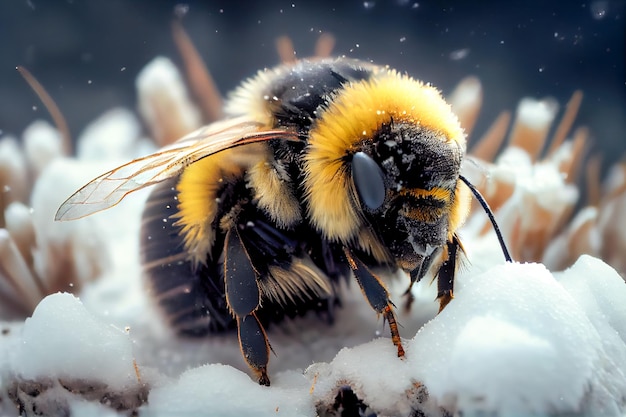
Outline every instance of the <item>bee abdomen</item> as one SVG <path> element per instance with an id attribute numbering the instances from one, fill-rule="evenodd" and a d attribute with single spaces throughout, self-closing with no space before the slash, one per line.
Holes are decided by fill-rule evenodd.
<path id="1" fill-rule="evenodd" d="M 163 313 L 171 328 L 181 335 L 192 336 L 203 336 L 210 332 L 221 331 L 234 326 L 234 322 L 228 311 L 223 290 L 223 279 L 218 268 L 195 264 L 190 258 L 184 246 L 183 238 L 173 216 L 177 213 L 177 192 L 176 187 L 177 179 L 173 179 L 160 184 L 153 190 L 146 203 L 142 217 L 140 251 L 143 273 L 150 295 Z"/>

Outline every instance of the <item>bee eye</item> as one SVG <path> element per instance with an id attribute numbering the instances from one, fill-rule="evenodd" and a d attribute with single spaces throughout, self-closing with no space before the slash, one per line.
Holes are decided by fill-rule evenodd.
<path id="1" fill-rule="evenodd" d="M 363 152 L 358 152 L 353 156 L 352 163 L 352 178 L 359 196 L 363 202 L 370 210 L 374 210 L 378 208 L 383 204 L 385 197 L 384 175 L 379 165 L 369 156 Z"/>

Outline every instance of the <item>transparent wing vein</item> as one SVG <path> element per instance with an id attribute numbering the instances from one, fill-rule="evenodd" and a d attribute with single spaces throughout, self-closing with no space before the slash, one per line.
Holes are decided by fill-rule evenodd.
<path id="1" fill-rule="evenodd" d="M 275 139 L 290 140 L 299 140 L 296 134 L 282 130 L 264 130 L 260 123 L 241 118 L 210 124 L 190 134 L 156 153 L 136 159 L 101 175 L 92 180 L 67 199 L 59 208 L 55 217 L 56 220 L 70 220 L 80 218 L 111 207 L 117 204 L 130 193 L 179 175 L 184 168 L 195 161 L 233 147 Z"/>

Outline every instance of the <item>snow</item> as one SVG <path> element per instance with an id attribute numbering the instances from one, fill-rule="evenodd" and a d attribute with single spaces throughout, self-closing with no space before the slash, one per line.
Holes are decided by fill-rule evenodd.
<path id="1" fill-rule="evenodd" d="M 201 115 L 190 99 L 182 76 L 172 61 L 165 57 L 157 57 L 147 64 L 139 74 L 136 81 L 138 93 L 138 103 L 139 111 L 151 129 L 151 133 L 156 142 L 164 145 L 182 135 L 195 130 L 201 125 Z"/>
<path id="2" fill-rule="evenodd" d="M 319 363 L 312 365 L 305 371 L 313 385 L 313 394 L 318 402 L 325 404 L 332 404 L 339 388 L 343 386 L 350 386 L 357 396 L 366 403 L 374 406 L 375 411 L 382 415 L 410 415 L 412 402 L 406 393 L 414 388 L 417 382 L 411 366 L 414 356 L 410 345 L 405 344 L 406 358 L 402 360 L 397 357 L 397 350 L 388 338 L 379 338 L 373 341 L 351 348 L 343 348 L 330 363 Z"/>
<path id="3" fill-rule="evenodd" d="M 330 364 L 315 364 L 306 371 L 315 375 L 316 396 L 327 401 L 343 383 L 351 385 L 359 398 L 383 415 L 408 415 L 416 400 L 406 397 L 417 381 L 426 387 L 430 401 L 450 411 L 462 411 L 464 415 L 619 415 L 624 412 L 626 387 L 626 344 L 620 333 L 624 335 L 626 286 L 620 276 L 605 263 L 584 255 L 570 270 L 557 274 L 559 280 L 540 264 L 510 264 L 498 265 L 481 274 L 467 274 L 461 278 L 454 301 L 440 314 L 428 323 L 405 345 L 408 357 L 403 361 L 393 357 L 394 349 L 387 339 L 381 339 L 350 349 L 343 349 Z"/>
<path id="4" fill-rule="evenodd" d="M 38 175 L 52 160 L 61 156 L 63 152 L 62 149 L 62 141 L 59 133 L 50 123 L 43 121 L 36 121 L 29 126 L 25 131 L 23 135 L 24 141 L 24 149 L 30 165 Z"/>
<path id="5" fill-rule="evenodd" d="M 26 158 L 20 150 L 20 146 L 15 138 L 10 136 L 2 136 L 0 142 L 0 177 L 3 181 L 3 185 L 1 191 L 4 193 L 3 198 L 7 201 L 15 201 L 13 200 L 24 201 L 28 196 L 27 192 L 28 176 L 28 171 Z"/>
<path id="6" fill-rule="evenodd" d="M 575 185 L 566 183 L 558 168 L 554 163 L 544 162 L 533 164 L 527 152 L 515 147 L 509 147 L 498 158 L 498 164 L 493 168 L 492 176 L 515 179 L 517 195 L 512 196 L 504 205 L 522 212 L 528 210 L 531 205 L 535 204 L 542 208 L 553 210 L 560 213 L 564 208 L 576 203 L 578 196 L 578 191 Z M 531 222 L 533 217 L 527 216 L 521 216 L 524 221 Z M 505 213 L 500 216 L 506 217 Z"/>
<path id="7" fill-rule="evenodd" d="M 133 365 L 132 341 L 127 333 L 100 321 L 91 315 L 79 300 L 69 293 L 58 293 L 49 296 L 42 300 L 31 317 L 25 321 L 21 334 L 20 349 L 16 352 L 13 362 L 13 371 L 26 379 L 36 379 L 40 377 L 90 379 L 95 379 L 112 386 L 123 388 L 135 382 L 137 378 Z"/>
<path id="8" fill-rule="evenodd" d="M 427 324 L 414 339 L 423 362 L 423 381 L 433 396 L 440 398 L 455 398 L 455 407 L 468 412 L 537 413 L 547 410 L 555 412 L 571 412 L 577 410 L 598 360 L 601 344 L 599 335 L 575 301 L 542 265 L 535 264 L 497 266 L 462 283 L 457 290 L 456 300 L 434 320 Z M 447 342 L 441 345 L 441 338 Z"/>
<path id="9" fill-rule="evenodd" d="M 276 379 L 276 387 L 268 389 L 257 384 L 244 373 L 229 366 L 218 364 L 209 364 L 185 372 L 176 380 L 153 390 L 150 395 L 148 404 L 145 409 L 145 415 L 150 417 L 180 415 L 192 415 L 241 416 L 245 415 L 264 416 L 315 416 L 315 408 L 308 395 L 302 395 L 310 389 L 307 381 L 299 374 L 283 375 L 282 379 Z"/>
<path id="10" fill-rule="evenodd" d="M 139 410 L 140 416 L 197 415 L 245 416 L 254 415 L 316 416 L 316 406 L 332 407 L 339 388 L 347 386 L 377 415 L 409 415 L 417 409 L 437 417 L 442 407 L 450 412 L 462 411 L 464 415 L 560 415 L 619 416 L 626 408 L 626 284 L 612 268 L 596 258 L 583 256 L 571 269 L 553 274 L 540 264 L 504 264 L 497 261 L 483 273 L 470 267 L 458 278 L 456 297 L 443 312 L 427 322 L 415 335 L 401 327 L 407 354 L 404 361 L 396 357 L 396 349 L 387 337 L 375 337 L 376 320 L 367 303 L 348 290 L 347 302 L 329 336 L 331 349 L 336 348 L 334 358 L 309 364 L 306 354 L 300 356 L 300 367 L 306 370 L 297 370 L 298 358 L 287 360 L 293 368 L 277 372 L 273 365 L 281 361 L 290 344 L 311 343 L 314 349 L 327 349 L 325 326 L 297 329 L 310 335 L 297 340 L 271 328 L 269 336 L 279 355 L 271 361 L 272 387 L 262 387 L 250 378 L 242 362 L 231 366 L 198 358 L 193 344 L 175 344 L 179 372 L 164 373 L 154 359 L 137 360 L 139 374 L 132 365 L 135 358 L 147 358 L 146 329 L 128 332 L 109 323 L 121 319 L 125 305 L 129 316 L 137 313 L 142 303 L 120 300 L 113 317 L 94 312 L 71 294 L 53 294 L 43 299 L 31 317 L 3 338 L 2 382 L 14 379 L 36 381 L 42 378 L 99 381 L 117 391 L 147 383 L 148 401 Z M 110 409 L 63 391 L 73 414 L 118 415 Z M 220 337 L 208 342 L 208 353 L 219 346 L 238 355 L 235 335 L 228 341 Z M 115 291 L 115 284 L 108 284 L 109 297 L 95 298 L 96 291 L 105 285 L 95 283 L 89 299 L 97 311 Z M 339 349 L 341 332 L 348 340 L 352 332 L 373 340 Z M 167 346 L 166 336 L 152 334 L 153 341 Z M 423 285 L 420 290 L 430 293 L 433 288 Z M 402 324 L 413 318 L 400 315 Z"/>
<path id="11" fill-rule="evenodd" d="M 597 415 L 624 415 L 626 399 L 626 319 L 626 304 L 623 300 L 626 296 L 626 289 L 622 278 L 613 268 L 595 258 L 584 255 L 566 272 L 556 274 L 561 284 L 575 299 L 599 334 L 602 342 L 601 354 L 591 382 L 595 395 L 590 400 L 589 409 Z"/>
<path id="12" fill-rule="evenodd" d="M 456 114 L 464 114 L 472 109 L 476 108 L 476 103 L 482 101 L 482 86 L 479 80 L 474 77 L 468 77 L 461 82 L 448 99 L 452 106 Z"/>
<path id="13" fill-rule="evenodd" d="M 94 226 L 99 221 L 95 218 L 88 218 L 80 222 L 53 222 L 56 210 L 67 197 L 87 181 L 102 172 L 107 163 L 96 164 L 73 159 L 59 158 L 50 162 L 34 185 L 30 203 L 32 207 L 32 221 L 37 234 L 37 247 L 32 250 L 35 261 L 35 269 L 41 277 L 55 275 L 54 270 L 62 274 L 69 274 L 68 269 L 76 273 L 76 278 L 82 282 L 91 280 L 99 273 L 108 269 L 111 259 L 108 254 L 115 241 L 110 240 L 106 241 Z M 59 257 L 59 251 L 71 251 L 71 265 L 63 265 Z"/>
<path id="14" fill-rule="evenodd" d="M 115 160 L 124 159 L 128 155 L 132 155 L 136 145 L 136 141 L 139 136 L 141 130 L 140 123 L 132 112 L 122 108 L 115 108 L 105 113 L 87 127 L 82 133 L 78 141 L 77 155 L 80 160 L 99 161 Z"/>
<path id="15" fill-rule="evenodd" d="M 549 128 L 550 125 L 555 116 L 559 106 L 553 99 L 537 100 L 529 98 L 524 98 L 519 103 L 517 111 L 517 116 L 524 125 L 539 131 Z"/>

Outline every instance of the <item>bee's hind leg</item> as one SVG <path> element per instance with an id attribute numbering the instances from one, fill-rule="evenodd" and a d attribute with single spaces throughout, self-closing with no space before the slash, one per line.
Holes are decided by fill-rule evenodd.
<path id="1" fill-rule="evenodd" d="M 266 333 L 255 312 L 259 306 L 260 292 L 257 281 L 257 273 L 252 265 L 248 254 L 242 242 L 236 226 L 228 231 L 225 239 L 224 274 L 227 302 L 230 309 L 237 320 L 238 334 L 241 352 L 246 362 L 257 376 L 259 384 L 269 386 L 270 382 L 267 372 L 267 365 L 269 361 L 270 346 Z"/>
<path id="2" fill-rule="evenodd" d="M 245 317 L 237 319 L 239 343 L 242 354 L 247 363 L 256 375 L 260 385 L 270 386 L 270 381 L 267 372 L 267 366 L 269 359 L 270 346 L 264 329 L 257 317 L 255 313 L 252 313 Z"/>

